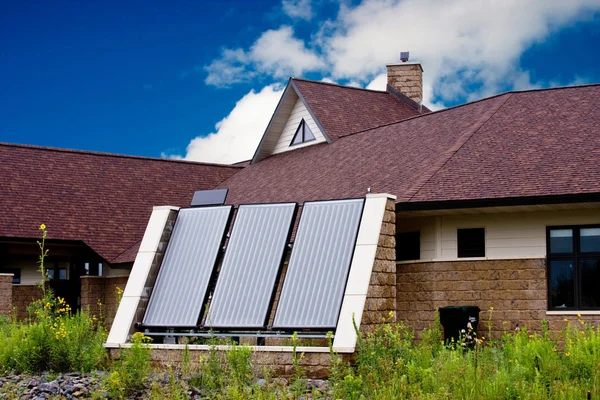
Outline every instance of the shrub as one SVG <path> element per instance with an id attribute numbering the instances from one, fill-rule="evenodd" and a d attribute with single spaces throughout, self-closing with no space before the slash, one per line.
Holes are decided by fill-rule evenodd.
<path id="1" fill-rule="evenodd" d="M 103 345 L 106 339 L 106 332 L 101 324 L 96 324 L 93 318 L 86 312 L 72 313 L 69 307 L 61 297 L 55 298 L 49 289 L 43 298 L 32 303 L 30 310 L 32 317 L 28 321 L 19 322 L 14 319 L 10 321 L 6 320 L 0 323 L 0 372 L 12 372 L 35 373 L 45 371 L 63 372 L 74 371 L 86 372 L 105 366 L 106 360 L 106 353 Z"/>
<path id="2" fill-rule="evenodd" d="M 122 349 L 118 360 L 113 363 L 106 384 L 108 392 L 112 398 L 123 398 L 143 389 L 147 383 L 151 370 L 151 355 L 152 351 L 147 344 L 151 342 L 151 338 L 137 332 L 132 337 L 130 347 Z"/>
<path id="3" fill-rule="evenodd" d="M 41 224 L 39 228 L 41 232 L 41 240 L 37 242 L 40 249 L 38 264 L 41 275 L 40 285 L 43 295 L 42 299 L 33 302 L 28 308 L 30 317 L 27 321 L 18 322 L 14 316 L 12 320 L 4 318 L 0 321 L 0 372 L 8 372 L 12 371 L 30 373 L 46 371 L 62 372 L 77 371 L 87 372 L 105 366 L 106 354 L 103 345 L 106 339 L 106 333 L 102 325 L 96 323 L 96 319 L 85 312 L 72 313 L 69 305 L 61 297 L 55 297 L 52 291 L 45 286 L 48 278 L 44 263 L 49 250 L 44 247 L 47 234 L 46 224 Z"/>

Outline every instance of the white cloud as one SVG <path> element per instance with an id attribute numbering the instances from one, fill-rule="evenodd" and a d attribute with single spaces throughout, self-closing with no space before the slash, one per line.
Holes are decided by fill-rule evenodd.
<path id="1" fill-rule="evenodd" d="M 387 84 L 387 77 L 386 73 L 383 73 L 378 75 L 367 84 L 366 89 L 374 90 L 378 90 L 382 91 L 386 90 Z"/>
<path id="2" fill-rule="evenodd" d="M 248 81 L 256 76 L 256 72 L 250 71 L 246 69 L 246 65 L 249 61 L 247 54 L 241 49 L 232 50 L 224 48 L 221 53 L 221 58 L 214 61 L 209 65 L 204 68 L 208 73 L 204 83 L 219 87 L 227 87 L 237 83 Z"/>
<path id="3" fill-rule="evenodd" d="M 291 27 L 285 26 L 264 32 L 249 49 L 224 50 L 222 56 L 207 67 L 208 75 L 206 83 L 221 86 L 255 78 L 260 75 L 283 78 L 308 72 L 325 71 L 330 79 L 357 82 L 365 84 L 380 77 L 386 63 L 398 61 L 399 52 L 410 50 L 411 60 L 420 61 L 424 67 L 424 102 L 431 104 L 434 94 L 438 101 L 452 101 L 457 98 L 470 100 L 494 94 L 506 87 L 522 88 L 539 86 L 539 83 L 531 82 L 528 73 L 519 67 L 520 55 L 533 44 L 542 41 L 551 33 L 575 21 L 591 17 L 600 7 L 600 0 L 538 1 L 507 0 L 491 2 L 474 2 L 470 0 L 365 0 L 355 7 L 343 3 L 336 18 L 322 22 L 312 34 L 315 42 L 308 46 L 295 36 Z M 283 0 L 282 7 L 292 13 L 312 12 L 309 0 Z"/>
<path id="4" fill-rule="evenodd" d="M 308 44 L 295 36 L 290 26 L 264 31 L 248 49 L 223 49 L 221 57 L 204 68 L 208 73 L 206 84 L 225 86 L 266 76 L 278 79 L 301 75 L 308 72 L 323 72 L 323 81 L 339 81 L 365 85 L 371 89 L 384 90 L 386 82 L 385 64 L 398 61 L 400 51 L 410 51 L 411 61 L 420 61 L 424 67 L 423 84 L 424 102 L 430 109 L 438 109 L 458 99 L 471 100 L 495 94 L 508 88 L 523 89 L 554 85 L 554 82 L 532 82 L 529 72 L 520 68 L 519 61 L 525 50 L 564 27 L 593 16 L 600 8 L 600 0 L 538 1 L 507 0 L 483 2 L 468 0 L 365 0 L 355 6 L 342 2 L 337 17 L 318 23 L 310 36 L 314 39 Z M 187 159 L 221 162 L 237 161 L 251 157 L 274 109 L 281 91 L 273 86 L 267 86 L 257 93 L 251 91 L 239 101 L 233 111 L 217 125 L 217 131 L 207 137 L 194 139 L 188 147 Z M 304 6 L 311 5 L 307 0 L 283 0 L 282 6 L 291 17 L 306 18 Z"/>
<path id="5" fill-rule="evenodd" d="M 300 75 L 306 71 L 317 70 L 325 66 L 321 58 L 313 51 L 307 49 L 304 42 L 294 37 L 294 30 L 288 26 L 283 26 L 276 30 L 269 30 L 263 33 L 247 51 L 240 49 L 223 49 L 221 57 L 204 68 L 208 73 L 205 80 L 206 84 L 222 87 L 252 79 L 259 73 L 268 75 L 275 78 L 287 78 L 292 75 Z"/>
<path id="6" fill-rule="evenodd" d="M 215 132 L 203 137 L 198 137 L 192 140 L 187 147 L 184 159 L 195 161 L 222 163 L 233 163 L 250 159 L 253 155 L 284 89 L 276 83 L 265 87 L 258 92 L 252 90 L 240 99 L 228 116 L 217 123 Z"/>
<path id="7" fill-rule="evenodd" d="M 519 69 L 519 58 L 529 46 L 543 40 L 552 32 L 578 19 L 584 18 L 587 10 L 600 8 L 600 0 L 548 1 L 532 1 L 506 0 L 495 2 L 474 2 L 470 0 L 441 1 L 429 0 L 368 0 L 353 8 L 344 7 L 331 27 L 327 26 L 327 34 L 319 34 L 319 44 L 327 58 L 333 79 L 358 79 L 365 82 L 372 80 L 380 85 L 385 63 L 396 62 L 401 51 L 410 50 L 412 60 L 421 62 L 424 68 L 424 92 L 425 102 L 431 102 L 433 91 L 442 100 L 450 100 L 460 97 L 470 99 L 494 94 L 506 85 L 520 88 L 537 86 L 530 81 L 528 73 Z M 466 87 L 472 83 L 480 90 L 466 92 Z"/>
<path id="8" fill-rule="evenodd" d="M 283 12 L 290 17 L 296 19 L 301 19 L 308 20 L 312 19 L 313 15 L 311 0 L 282 0 L 282 4 Z"/>

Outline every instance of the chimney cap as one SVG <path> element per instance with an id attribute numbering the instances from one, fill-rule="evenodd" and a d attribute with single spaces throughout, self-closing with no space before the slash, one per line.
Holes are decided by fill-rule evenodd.
<path id="1" fill-rule="evenodd" d="M 407 51 L 405 52 L 401 52 L 400 55 L 400 59 L 402 63 L 408 62 L 409 58 L 409 52 Z"/>
<path id="2" fill-rule="evenodd" d="M 422 72 L 423 72 L 423 68 L 420 62 L 402 62 L 398 63 L 386 64 L 387 69 L 388 68 L 393 67 L 412 66 L 416 65 L 420 67 L 421 71 Z"/>

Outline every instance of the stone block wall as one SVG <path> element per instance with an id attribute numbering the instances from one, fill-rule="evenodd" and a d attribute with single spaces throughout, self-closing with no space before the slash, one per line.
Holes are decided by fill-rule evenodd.
<path id="1" fill-rule="evenodd" d="M 433 323 L 437 308 L 452 305 L 476 305 L 481 309 L 480 318 L 480 331 L 487 334 L 490 317 L 492 326 L 492 333 L 496 338 L 505 331 L 512 331 L 520 327 L 525 327 L 529 330 L 540 331 L 542 319 L 548 320 L 552 331 L 560 331 L 566 324 L 565 319 L 577 320 L 577 316 L 547 315 L 547 296 L 546 263 L 545 259 L 523 259 L 521 260 L 494 260 L 433 262 L 397 264 L 397 310 L 398 318 L 419 331 Z M 583 315 L 582 319 L 599 322 L 600 315 L 594 316 Z"/>
<path id="2" fill-rule="evenodd" d="M 90 314 L 98 318 L 103 317 L 104 326 L 108 329 L 110 328 L 118 307 L 117 300 L 117 287 L 124 291 L 127 282 L 128 276 L 111 276 L 107 277 L 87 276 L 81 276 L 81 310 L 89 310 Z"/>
<path id="3" fill-rule="evenodd" d="M 253 351 L 251 358 L 251 362 L 256 376 L 262 376 L 266 368 L 272 376 L 288 378 L 293 375 L 293 354 L 290 352 L 274 351 Z M 325 378 L 329 375 L 330 359 L 330 354 L 327 352 L 298 352 L 297 355 L 300 361 L 300 365 L 306 378 L 319 379 Z M 180 349 L 158 349 L 154 348 L 152 352 L 152 361 L 155 366 L 164 367 L 168 365 L 175 366 L 180 366 L 183 360 L 184 351 Z M 208 355 L 208 350 L 198 350 L 191 347 L 189 352 L 191 364 L 200 368 Z M 109 349 L 109 355 L 111 359 L 118 359 L 121 349 Z M 347 354 L 343 354 L 339 356 L 346 361 L 352 361 L 353 355 Z M 225 359 L 225 350 L 219 350 L 218 354 L 223 363 Z"/>
<path id="4" fill-rule="evenodd" d="M 11 315 L 13 308 L 13 291 L 12 293 L 13 283 L 12 285 L 13 274 L 0 274 L 0 315 Z"/>
<path id="5" fill-rule="evenodd" d="M 395 238 L 395 205 L 393 200 L 387 200 L 384 216 L 370 282 L 361 323 L 361 332 L 368 333 L 372 331 L 376 325 L 381 324 L 383 320 L 390 321 L 396 321 L 395 311 L 396 309 L 396 277 Z"/>
<path id="6" fill-rule="evenodd" d="M 29 315 L 27 309 L 28 307 L 33 301 L 41 299 L 43 297 L 43 293 L 41 289 L 36 285 L 13 285 L 12 289 L 13 297 L 12 301 L 13 303 L 13 308 L 15 309 L 16 315 L 19 320 L 26 319 Z"/>

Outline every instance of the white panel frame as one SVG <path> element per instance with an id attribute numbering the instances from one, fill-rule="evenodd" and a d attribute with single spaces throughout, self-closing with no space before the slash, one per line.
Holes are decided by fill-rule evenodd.
<path id="1" fill-rule="evenodd" d="M 165 249 L 159 249 L 160 241 L 170 214 L 173 211 L 178 211 L 180 207 L 168 206 L 155 206 L 150 217 L 149 221 L 125 289 L 114 320 L 109 333 L 106 345 L 108 347 L 115 346 L 119 346 L 126 343 L 132 326 L 135 322 L 135 317 L 151 267 L 157 252 Z"/>
<path id="2" fill-rule="evenodd" d="M 388 199 L 395 201 L 397 197 L 389 194 L 367 194 L 359 229 L 356 245 L 347 283 L 333 343 L 333 350 L 339 353 L 354 353 L 357 341 L 357 336 L 354 326 L 360 327 L 363 312 L 368 292 L 369 284 L 372 273 L 377 248 L 387 202 Z"/>

